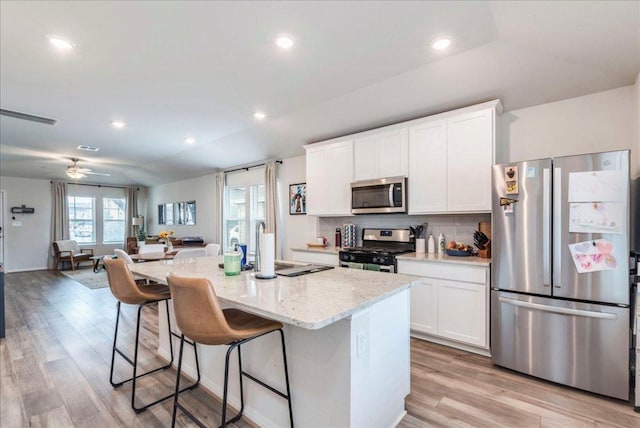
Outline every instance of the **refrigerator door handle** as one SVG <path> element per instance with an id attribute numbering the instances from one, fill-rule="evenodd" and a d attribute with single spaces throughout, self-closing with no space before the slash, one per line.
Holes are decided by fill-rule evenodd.
<path id="1" fill-rule="evenodd" d="M 591 318 L 605 319 L 614 320 L 618 318 L 616 314 L 601 312 L 595 312 L 591 311 L 551 306 L 506 298 L 504 297 L 499 297 L 499 302 L 541 311 L 575 316 L 579 316 Z"/>
<path id="2" fill-rule="evenodd" d="M 562 266 L 561 262 L 562 246 L 562 235 L 560 232 L 562 225 L 562 169 L 558 167 L 554 167 L 553 176 L 553 241 L 554 245 L 553 252 L 553 282 L 554 288 L 561 288 L 562 278 Z"/>
<path id="3" fill-rule="evenodd" d="M 551 250 L 550 246 L 551 234 L 550 228 L 551 214 L 551 195 L 550 172 L 549 168 L 543 168 L 543 187 L 542 191 L 543 195 L 543 243 L 542 241 L 543 249 L 543 284 L 546 288 L 551 286 L 551 271 L 550 267 L 551 259 Z"/>

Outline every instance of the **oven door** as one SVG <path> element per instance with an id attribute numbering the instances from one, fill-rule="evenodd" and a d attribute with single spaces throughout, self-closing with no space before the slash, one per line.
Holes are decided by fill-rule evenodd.
<path id="1" fill-rule="evenodd" d="M 367 263 L 358 263 L 352 262 L 340 261 L 340 267 L 355 269 L 367 270 L 384 272 L 389 273 L 395 273 L 396 270 L 394 265 L 383 265 Z"/>
<path id="2" fill-rule="evenodd" d="M 394 213 L 407 213 L 406 198 L 406 177 L 394 177 L 384 179 L 363 181 L 357 182 L 351 184 L 352 192 L 352 214 Z"/>

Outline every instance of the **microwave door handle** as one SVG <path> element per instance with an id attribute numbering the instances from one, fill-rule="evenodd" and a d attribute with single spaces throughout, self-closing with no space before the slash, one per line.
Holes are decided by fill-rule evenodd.
<path id="1" fill-rule="evenodd" d="M 395 207 L 393 196 L 394 190 L 394 184 L 390 184 L 388 194 L 389 192 L 389 207 L 391 208 Z"/>

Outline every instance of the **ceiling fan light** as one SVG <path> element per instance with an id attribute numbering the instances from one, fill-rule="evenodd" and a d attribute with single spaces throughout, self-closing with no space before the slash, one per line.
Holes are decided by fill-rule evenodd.
<path id="1" fill-rule="evenodd" d="M 69 177 L 74 179 L 78 179 L 86 177 L 86 175 L 79 171 L 75 170 L 67 170 L 66 173 Z"/>

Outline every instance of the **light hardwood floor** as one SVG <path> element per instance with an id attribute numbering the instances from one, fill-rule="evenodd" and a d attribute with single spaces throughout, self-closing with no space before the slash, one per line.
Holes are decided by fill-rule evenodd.
<path id="1" fill-rule="evenodd" d="M 108 379 L 115 315 L 115 301 L 108 288 L 91 290 L 54 271 L 5 274 L 7 337 L 0 340 L 0 427 L 117 427 L 161 427 L 171 425 L 171 402 L 165 402 L 137 415 L 130 408 L 130 385 L 113 390 Z M 458 350 L 417 340 L 411 340 L 411 393 L 406 402 L 408 414 L 399 426 L 406 428 L 430 426 L 463 427 L 640 427 L 640 415 L 627 403 L 560 386 L 493 366 L 488 358 Z M 183 395 L 182 401 L 206 420 L 209 426 L 217 426 L 220 418 L 220 403 L 198 388 Z M 157 344 L 157 313 L 154 307 L 145 310 L 142 334 L 142 358 L 144 366 L 151 367 L 160 362 L 154 357 Z M 173 390 L 175 370 L 145 378 L 141 383 L 140 398 L 144 400 Z M 135 308 L 129 307 L 124 311 L 125 321 L 121 322 L 124 347 L 132 348 L 134 331 Z M 125 364 L 118 364 L 117 373 L 124 377 L 130 373 Z M 182 414 L 178 420 L 178 426 L 194 426 Z M 253 426 L 249 421 L 241 420 L 236 426 Z"/>

